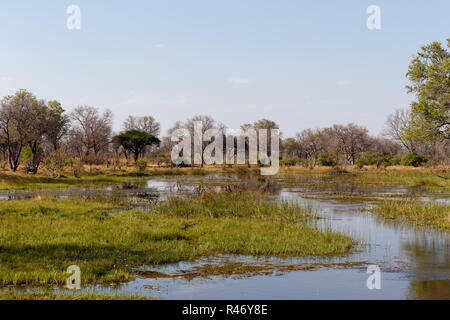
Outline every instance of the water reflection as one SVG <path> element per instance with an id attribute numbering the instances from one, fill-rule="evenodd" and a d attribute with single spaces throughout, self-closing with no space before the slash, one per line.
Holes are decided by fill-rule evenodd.
<path id="1" fill-rule="evenodd" d="M 412 281 L 409 286 L 407 295 L 406 296 L 407 299 L 422 300 L 434 300 L 443 299 L 450 300 L 450 280 L 426 280 L 424 281 Z"/>

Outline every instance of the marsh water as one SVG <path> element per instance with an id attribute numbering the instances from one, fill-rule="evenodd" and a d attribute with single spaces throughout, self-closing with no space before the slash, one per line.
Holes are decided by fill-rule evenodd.
<path id="1" fill-rule="evenodd" d="M 450 241 L 449 234 L 432 229 L 380 218 L 369 213 L 373 200 L 382 198 L 401 199 L 411 196 L 421 200 L 449 202 L 450 194 L 435 194 L 416 189 L 401 187 L 381 187 L 358 185 L 337 176 L 300 176 L 281 174 L 273 178 L 281 188 L 273 197 L 277 200 L 298 201 L 312 206 L 317 212 L 317 227 L 328 229 L 349 235 L 358 241 L 357 247 L 348 255 L 328 257 L 298 257 L 288 258 L 233 256 L 214 256 L 162 266 L 141 266 L 138 270 L 140 275 L 130 282 L 114 286 L 91 286 L 82 289 L 91 292 L 138 295 L 163 299 L 450 299 Z M 194 192 L 199 185 L 217 188 L 246 178 L 226 174 L 201 176 L 167 176 L 153 177 L 144 182 L 131 182 L 124 185 L 101 188 L 78 188 L 51 190 L 0 192 L 0 200 L 31 198 L 38 195 L 50 195 L 63 198 L 73 197 L 86 198 L 97 196 L 126 198 L 131 206 L 144 209 L 157 203 L 172 195 L 185 196 Z M 367 271 L 370 264 L 380 267 L 381 289 L 368 289 L 367 280 L 372 274 Z M 260 272 L 233 273 L 232 265 L 263 266 Z M 199 271 L 210 266 L 227 266 L 225 274 L 203 275 Z M 197 275 L 187 277 L 186 273 Z"/>

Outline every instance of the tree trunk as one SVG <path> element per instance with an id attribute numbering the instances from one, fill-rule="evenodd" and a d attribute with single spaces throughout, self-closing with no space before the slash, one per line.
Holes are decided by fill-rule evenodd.
<path id="1" fill-rule="evenodd" d="M 39 157 L 38 152 L 39 154 L 39 144 L 35 143 L 30 144 L 30 148 L 32 153 L 32 161 L 31 165 L 30 172 L 36 175 L 40 164 Z"/>

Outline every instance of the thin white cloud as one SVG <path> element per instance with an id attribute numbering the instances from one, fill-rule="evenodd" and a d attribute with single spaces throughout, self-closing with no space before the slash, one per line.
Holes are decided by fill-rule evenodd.
<path id="1" fill-rule="evenodd" d="M 248 84 L 250 83 L 250 79 L 249 78 L 241 77 L 230 77 L 229 79 L 228 77 L 228 82 L 233 84 L 238 85 Z"/>
<path id="2" fill-rule="evenodd" d="M 154 47 L 157 48 L 164 48 L 165 46 L 165 44 L 161 43 L 157 43 L 159 44 L 155 44 Z"/>

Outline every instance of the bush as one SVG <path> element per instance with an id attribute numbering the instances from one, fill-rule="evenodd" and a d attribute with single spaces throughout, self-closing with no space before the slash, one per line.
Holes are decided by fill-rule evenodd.
<path id="1" fill-rule="evenodd" d="M 378 168 L 379 167 L 387 167 L 393 165 L 392 162 L 393 156 L 388 154 L 387 154 L 378 157 L 376 163 Z"/>
<path id="2" fill-rule="evenodd" d="M 414 152 L 410 152 L 402 157 L 401 161 L 401 165 L 405 166 L 409 166 L 418 167 L 428 162 L 428 159 L 425 157 L 418 154 Z"/>
<path id="3" fill-rule="evenodd" d="M 70 167 L 73 172 L 74 177 L 76 178 L 80 178 L 81 173 L 84 171 L 84 167 L 82 161 L 79 160 L 75 158 L 68 158 L 67 161 L 67 163 Z"/>
<path id="4" fill-rule="evenodd" d="M 322 154 L 318 157 L 317 162 L 318 164 L 322 166 L 335 166 L 337 165 L 337 161 L 333 155 L 329 154 Z"/>
<path id="5" fill-rule="evenodd" d="M 360 156 L 356 162 L 356 165 L 360 168 L 361 168 L 366 165 L 375 165 L 378 167 L 386 167 L 400 164 L 400 157 L 396 156 L 393 156 L 389 154 L 381 155 L 381 156 L 374 154 L 376 153 L 365 152 Z"/>
<path id="6" fill-rule="evenodd" d="M 356 164 L 359 168 L 361 168 L 366 165 L 376 165 L 378 161 L 378 155 L 375 154 L 370 152 L 365 152 L 357 159 Z"/>
<path id="7" fill-rule="evenodd" d="M 397 156 L 393 156 L 391 160 L 391 165 L 393 166 L 400 165 L 401 161 L 401 157 Z"/>
<path id="8" fill-rule="evenodd" d="M 64 153 L 60 150 L 56 150 L 47 157 L 44 162 L 45 168 L 48 171 L 51 176 L 57 176 L 63 174 L 65 166 L 70 164 L 70 160 L 68 155 Z"/>
<path id="9" fill-rule="evenodd" d="M 26 146 L 22 148 L 20 155 L 20 161 L 30 161 L 32 157 L 32 153 L 30 147 L 28 146 Z"/>
<path id="10" fill-rule="evenodd" d="M 284 159 L 280 161 L 281 165 L 286 166 L 296 166 L 298 164 L 302 163 L 302 159 L 296 158 L 290 158 L 288 159 Z"/>
<path id="11" fill-rule="evenodd" d="M 136 161 L 134 165 L 139 172 L 143 172 L 145 171 L 147 167 L 148 161 L 147 159 L 140 159 Z"/>

